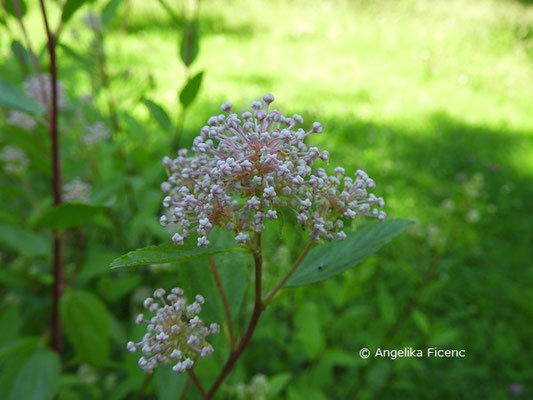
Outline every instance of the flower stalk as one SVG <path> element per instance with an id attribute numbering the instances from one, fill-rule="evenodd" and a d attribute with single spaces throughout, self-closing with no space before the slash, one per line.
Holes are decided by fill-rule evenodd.
<path id="1" fill-rule="evenodd" d="M 262 267 L 263 261 L 262 256 L 261 233 L 257 233 L 255 243 L 256 246 L 253 252 L 254 263 L 255 267 L 255 286 L 254 307 L 248 327 L 244 335 L 239 342 L 238 346 L 230 354 L 227 361 L 219 375 L 204 398 L 206 400 L 211 399 L 215 394 L 227 376 L 232 370 L 235 364 L 248 344 L 254 332 L 260 317 L 264 309 L 262 301 Z"/>
<path id="2" fill-rule="evenodd" d="M 216 283 L 217 288 L 220 294 L 221 299 L 223 303 L 224 309 L 226 316 L 228 327 L 228 338 L 231 352 L 235 346 L 235 336 L 232 318 L 229 303 L 222 282 L 215 260 L 213 256 L 209 256 L 209 261 L 210 267 Z"/>

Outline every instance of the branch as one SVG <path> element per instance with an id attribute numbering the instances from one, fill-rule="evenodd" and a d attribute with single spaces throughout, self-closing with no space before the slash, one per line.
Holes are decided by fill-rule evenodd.
<path id="1" fill-rule="evenodd" d="M 218 290 L 220 294 L 221 299 L 223 303 L 227 321 L 228 326 L 229 336 L 230 351 L 233 351 L 235 344 L 235 337 L 232 317 L 229 304 L 217 266 L 215 260 L 213 256 L 208 257 L 211 270 L 215 279 Z"/>
<path id="2" fill-rule="evenodd" d="M 41 87 L 41 90 L 44 94 L 44 85 L 40 76 L 41 71 L 38 60 L 33 49 L 23 21 L 22 13 L 19 1 L 17 0 L 11 0 L 17 17 L 18 22 L 21 28 L 30 56 L 33 65 L 36 73 L 39 77 L 39 83 Z"/>
<path id="3" fill-rule="evenodd" d="M 178 24 L 180 23 L 180 19 L 171 7 L 167 4 L 165 0 L 158 0 L 158 1 L 160 4 L 170 16 L 174 23 Z"/>
<path id="4" fill-rule="evenodd" d="M 275 288 L 268 294 L 263 303 L 266 307 L 272 300 L 277 293 L 284 285 L 296 270 L 307 254 L 311 248 L 314 243 L 310 240 L 300 255 L 294 263 L 291 269 L 287 273 L 281 280 Z"/>
<path id="5" fill-rule="evenodd" d="M 262 262 L 261 239 L 261 235 L 259 232 L 256 237 L 256 246 L 253 253 L 255 268 L 255 296 L 254 307 L 250 321 L 247 330 L 234 351 L 230 353 L 229 357 L 221 372 L 205 397 L 205 400 L 210 400 L 214 395 L 224 380 L 233 368 L 236 362 L 248 344 L 257 325 L 259 319 L 264 309 L 261 299 L 262 295 Z"/>

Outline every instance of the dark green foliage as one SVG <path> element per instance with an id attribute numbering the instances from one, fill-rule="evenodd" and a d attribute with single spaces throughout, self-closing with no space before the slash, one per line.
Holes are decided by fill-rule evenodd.
<path id="1" fill-rule="evenodd" d="M 203 247 L 199 247 L 189 243 L 188 245 L 180 246 L 173 244 L 165 244 L 138 249 L 130 252 L 114 260 L 111 264 L 111 268 L 116 268 L 137 266 L 141 265 L 160 264 L 175 262 L 213 255 L 224 252 L 233 251 L 239 251 L 242 249 L 236 248 L 219 248 L 215 246 Z"/>
<path id="2" fill-rule="evenodd" d="M 16 380 L 10 393 L 9 400 L 16 400 L 23 399 L 32 400 L 53 400 L 58 390 L 61 369 L 60 368 L 60 362 L 57 354 L 47 349 L 39 349 L 29 358 L 23 366 Z"/>
<path id="3" fill-rule="evenodd" d="M 297 286 L 309 284 L 321 281 L 327 279 L 355 266 L 359 262 L 381 248 L 384 244 L 388 242 L 396 235 L 412 224 L 412 221 L 390 219 L 380 223 L 366 224 L 360 227 L 356 230 L 347 234 L 347 238 L 343 241 L 334 241 L 315 247 L 306 257 L 296 271 L 287 282 L 287 286 Z"/>
<path id="4" fill-rule="evenodd" d="M 5 106 L 32 114 L 37 115 L 42 115 L 43 109 L 39 104 L 35 102 L 25 94 L 21 90 L 4 80 L 0 78 L 0 105 Z"/>
<path id="5" fill-rule="evenodd" d="M 82 6 L 88 2 L 88 0 L 67 0 L 64 5 L 62 10 L 61 19 L 63 23 L 67 23 L 73 16 Z"/>
<path id="6" fill-rule="evenodd" d="M 199 92 L 202 82 L 203 75 L 203 71 L 198 73 L 190 79 L 187 82 L 181 91 L 179 97 L 181 103 L 184 108 L 188 107 L 193 103 L 197 96 Z"/>
<path id="7" fill-rule="evenodd" d="M 44 228 L 60 230 L 84 225 L 93 220 L 105 210 L 105 207 L 78 203 L 64 203 L 48 210 L 40 216 L 39 216 L 35 222 L 35 226 Z"/>
<path id="8" fill-rule="evenodd" d="M 76 357 L 81 361 L 103 366 L 108 360 L 109 350 L 110 322 L 108 312 L 104 303 L 97 297 L 91 293 L 71 290 L 66 292 L 61 299 L 60 310 L 61 319 L 63 323 L 66 335 L 76 350 Z"/>
<path id="9" fill-rule="evenodd" d="M 199 30 L 197 21 L 188 21 L 184 26 L 183 33 L 180 45 L 180 57 L 184 64 L 188 67 L 194 62 L 198 55 L 199 49 Z"/>

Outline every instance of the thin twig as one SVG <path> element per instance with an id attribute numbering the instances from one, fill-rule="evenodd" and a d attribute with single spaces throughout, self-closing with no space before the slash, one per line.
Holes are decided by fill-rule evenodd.
<path id="1" fill-rule="evenodd" d="M 56 59 L 56 38 L 51 32 L 47 16 L 44 0 L 40 0 L 41 10 L 47 37 L 47 45 L 50 59 L 51 89 L 51 103 L 48 114 L 51 144 L 52 181 L 53 203 L 56 206 L 62 203 L 61 192 L 62 185 L 59 143 L 58 120 L 57 68 Z M 51 333 L 52 347 L 56 352 L 60 353 L 61 349 L 61 325 L 59 317 L 59 303 L 63 288 L 64 274 L 64 266 L 62 252 L 62 244 L 60 234 L 56 229 L 53 232 L 53 300 L 51 316 Z"/>
<path id="2" fill-rule="evenodd" d="M 18 0 L 11 0 L 17 17 L 18 22 L 21 28 L 30 56 L 33 65 L 35 69 L 36 74 L 40 75 L 41 71 L 38 60 L 32 47 L 31 42 L 23 21 L 21 8 Z M 41 82 L 39 82 L 41 86 L 41 90 L 44 94 L 44 84 Z"/>
<path id="3" fill-rule="evenodd" d="M 233 351 L 235 344 L 235 336 L 232 317 L 229 304 L 223 285 L 221 278 L 219 274 L 217 265 L 213 256 L 209 256 L 208 258 L 211 270 L 213 274 L 221 299 L 223 303 L 227 321 L 228 327 L 229 337 L 230 351 Z"/>
<path id="4" fill-rule="evenodd" d="M 194 372 L 193 369 L 188 369 L 187 372 L 192 382 L 196 386 L 199 391 L 201 395 L 202 399 L 205 398 L 205 390 L 197 377 Z"/>
<path id="5" fill-rule="evenodd" d="M 227 361 L 219 375 L 211 387 L 204 399 L 209 400 L 213 397 L 224 380 L 233 368 L 236 362 L 248 344 L 257 325 L 259 319 L 264 309 L 261 299 L 262 295 L 262 259 L 261 236 L 259 232 L 256 237 L 255 248 L 253 253 L 255 268 L 255 294 L 254 307 L 248 327 L 244 335 L 241 339 L 236 349 L 232 352 L 230 354 Z"/>
<path id="6" fill-rule="evenodd" d="M 188 378 L 183 389 L 179 398 L 179 400 L 184 400 L 186 399 L 186 395 L 192 383 L 192 381 L 190 377 L 188 377 Z"/>
<path id="7" fill-rule="evenodd" d="M 168 4 L 165 0 L 158 0 L 158 1 L 160 4 L 170 16 L 174 23 L 179 24 L 180 20 L 180 19 L 176 13 Z"/>
<path id="8" fill-rule="evenodd" d="M 144 395 L 153 377 L 153 374 L 147 374 L 144 379 L 143 381 L 140 389 L 137 396 L 137 400 L 142 400 L 144 397 Z"/>
<path id="9" fill-rule="evenodd" d="M 310 240 L 305 247 L 300 255 L 294 263 L 291 269 L 287 273 L 281 280 L 274 289 L 272 289 L 263 302 L 266 307 L 269 304 L 277 293 L 284 285 L 296 270 L 311 248 L 314 243 Z"/>

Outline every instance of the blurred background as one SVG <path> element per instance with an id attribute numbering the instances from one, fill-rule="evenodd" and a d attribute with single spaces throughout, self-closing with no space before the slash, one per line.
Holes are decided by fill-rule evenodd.
<path id="1" fill-rule="evenodd" d="M 66 102 L 59 115 L 65 200 L 106 207 L 104 213 L 65 233 L 66 288 L 89 294 L 98 305 L 97 328 L 86 318 L 66 322 L 68 333 L 96 329 L 99 337 L 84 354 L 66 338 L 59 399 L 135 399 L 144 379 L 135 355 L 125 353 L 125 342 L 143 333 L 132 321 L 154 287 L 180 285 L 195 291 L 212 284 L 205 261 L 109 272 L 109 264 L 115 257 L 142 246 L 170 242 L 170 237 L 159 225 L 163 156 L 174 156 L 176 147 L 188 147 L 209 116 L 218 114 L 221 102 L 230 100 L 239 111 L 267 92 L 277 97 L 274 106 L 286 114 L 300 113 L 309 127 L 314 120 L 322 122 L 325 134 L 311 138 L 314 144 L 331 152 L 329 171 L 341 164 L 349 172 L 362 167 L 377 183 L 376 194 L 384 197 L 389 218 L 410 218 L 417 223 L 378 253 L 344 274 L 318 284 L 285 290 L 261 320 L 252 342 L 218 397 L 232 399 L 334 399 L 453 398 L 486 399 L 533 398 L 533 263 L 533 211 L 533 4 L 524 0 L 369 0 L 335 1 L 156 0 L 86 1 L 62 27 L 57 51 L 59 74 Z M 49 137 L 42 119 L 16 115 L 5 103 L 0 112 L 0 397 L 9 399 L 37 342 L 47 341 L 52 279 L 50 231 L 35 222 L 51 207 Z M 31 53 L 10 0 L 5 0 L 0 13 L 0 77 L 27 94 L 27 82 L 36 73 Z M 287 224 L 281 240 L 275 227 L 267 233 L 266 286 L 273 284 L 299 252 L 306 235 Z M 466 359 L 359 359 L 359 349 L 427 347 L 466 349 Z M 24 25 L 41 70 L 50 69 L 42 20 L 37 1 L 20 2 Z M 184 381 L 162 369 L 144 391 L 146 398 L 177 399 Z M 241 331 L 250 309 L 252 293 L 239 286 L 231 295 Z M 239 269 L 234 256 L 217 256 L 225 277 L 238 273 L 250 280 L 247 257 Z M 224 350 L 197 367 L 199 375 L 210 381 L 224 358 Z M 60 1 L 46 2 L 54 26 L 63 15 Z M 219 307 L 205 310 L 210 320 L 223 320 Z"/>

